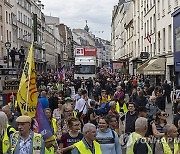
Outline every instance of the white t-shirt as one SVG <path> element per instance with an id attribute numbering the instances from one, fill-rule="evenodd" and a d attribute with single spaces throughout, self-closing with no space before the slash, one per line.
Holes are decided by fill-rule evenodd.
<path id="1" fill-rule="evenodd" d="M 76 102 L 76 105 L 75 105 L 75 110 L 77 110 L 80 112 L 83 110 L 83 114 L 86 114 L 87 113 L 87 108 L 85 104 L 85 100 L 83 98 L 80 99 Z M 90 101 L 91 101 L 91 99 L 88 99 L 88 103 L 90 107 Z M 84 107 L 85 106 L 85 107 Z M 84 109 L 83 109 L 84 108 Z"/>

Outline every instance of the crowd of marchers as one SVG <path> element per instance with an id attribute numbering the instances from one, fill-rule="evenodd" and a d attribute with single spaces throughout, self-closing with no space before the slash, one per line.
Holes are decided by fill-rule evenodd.
<path id="1" fill-rule="evenodd" d="M 32 126 L 35 120 L 26 115 L 22 115 L 14 95 L 10 95 L 10 102 L 6 102 L 6 105 L 0 106 L 0 154 L 30 154 L 34 153 L 47 154 L 180 154 L 180 92 L 180 87 L 173 87 L 171 81 L 163 81 L 159 78 L 156 84 L 151 82 L 149 77 L 141 75 L 133 76 L 116 73 L 112 73 L 107 69 L 102 69 L 95 78 L 88 77 L 88 79 L 80 78 L 74 79 L 72 74 L 67 74 L 63 80 L 58 80 L 57 73 L 52 71 L 37 74 L 37 78 L 38 100 L 41 104 L 45 114 L 53 131 L 54 137 L 44 141 L 42 134 L 35 133 Z M 167 103 L 172 104 L 173 113 L 167 113 L 166 109 Z M 167 120 L 169 114 L 173 114 L 173 119 L 170 121 Z"/>

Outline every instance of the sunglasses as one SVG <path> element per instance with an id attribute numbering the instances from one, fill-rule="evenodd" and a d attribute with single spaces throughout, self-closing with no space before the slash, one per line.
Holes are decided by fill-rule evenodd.
<path id="1" fill-rule="evenodd" d="M 162 116 L 164 116 L 168 117 L 170 115 L 166 113 L 162 114 Z"/>

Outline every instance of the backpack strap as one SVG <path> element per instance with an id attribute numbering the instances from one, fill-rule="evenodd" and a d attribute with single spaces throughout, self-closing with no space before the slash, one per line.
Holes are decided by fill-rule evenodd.
<path id="1" fill-rule="evenodd" d="M 115 138 L 115 134 L 114 130 L 111 130 L 114 140 Z"/>

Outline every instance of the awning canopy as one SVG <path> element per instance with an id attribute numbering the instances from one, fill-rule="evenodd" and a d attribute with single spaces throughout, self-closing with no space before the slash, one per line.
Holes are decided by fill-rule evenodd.
<path id="1" fill-rule="evenodd" d="M 143 73 L 144 68 L 148 65 L 149 61 L 149 60 L 145 62 L 137 68 L 137 72 L 140 74 L 144 74 Z"/>
<path id="2" fill-rule="evenodd" d="M 145 75 L 164 75 L 165 71 L 165 58 L 156 58 L 158 59 L 153 59 L 149 61 L 148 65 L 145 67 L 143 71 Z"/>

